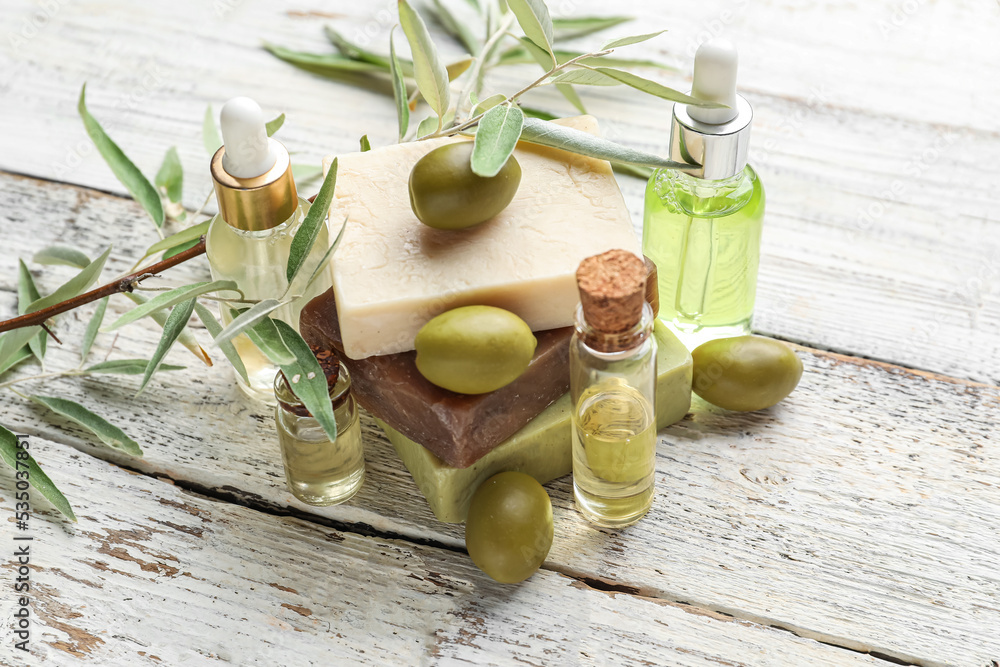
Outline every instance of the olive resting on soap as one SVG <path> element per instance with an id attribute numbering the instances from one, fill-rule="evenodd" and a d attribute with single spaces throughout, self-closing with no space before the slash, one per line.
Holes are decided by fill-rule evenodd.
<path id="1" fill-rule="evenodd" d="M 431 151 L 421 158 L 412 169 L 409 180 L 409 192 L 411 208 L 419 220 L 432 228 L 453 230 L 466 228 L 485 222 L 499 213 L 512 201 L 521 180 L 521 168 L 513 154 L 494 177 L 481 177 L 471 170 L 472 141 L 462 141 L 445 145 Z"/>
<path id="2" fill-rule="evenodd" d="M 789 346 L 779 341 L 758 336 L 742 336 L 708 341 L 692 351 L 693 365 L 693 391 L 706 401 L 724 409 L 736 411 L 756 411 L 775 405 L 789 395 L 796 387 L 803 372 L 802 362 Z"/>
<path id="3" fill-rule="evenodd" d="M 553 513 L 550 498 L 539 482 L 526 473 L 510 471 L 497 474 L 485 481 L 475 492 L 471 500 L 466 524 L 465 539 L 468 552 L 477 567 L 496 581 L 502 583 L 515 583 L 525 580 L 538 570 L 550 550 L 554 535 Z"/>
<path id="4" fill-rule="evenodd" d="M 529 326 L 517 315 L 501 308 L 477 305 L 456 308 L 436 316 L 422 327 L 415 338 L 416 364 L 418 371 L 428 380 L 439 387 L 463 394 L 481 394 L 494 391 L 517 379 L 526 369 L 534 355 L 537 341 Z"/>

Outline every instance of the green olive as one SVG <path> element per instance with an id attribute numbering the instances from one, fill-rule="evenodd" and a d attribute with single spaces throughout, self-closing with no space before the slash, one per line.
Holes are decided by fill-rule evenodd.
<path id="1" fill-rule="evenodd" d="M 515 583 L 525 580 L 538 570 L 548 553 L 553 541 L 554 529 L 551 501 L 543 487 L 531 476 L 521 472 L 502 472 L 488 479 L 478 488 L 472 497 L 466 523 L 465 541 L 470 557 L 479 569 L 500 583 Z"/>
<path id="2" fill-rule="evenodd" d="M 789 346 L 779 341 L 757 336 L 743 336 L 713 340 L 702 344 L 693 351 L 693 391 L 703 399 L 721 408 L 736 411 L 754 411 L 773 406 L 788 396 L 797 386 L 803 371 L 802 362 Z"/>
<path id="3" fill-rule="evenodd" d="M 409 178 L 409 194 L 412 211 L 422 223 L 437 229 L 462 229 L 482 223 L 500 213 L 513 199 L 521 179 L 521 169 L 516 159 L 511 156 L 495 177 L 481 177 L 471 170 L 472 141 L 462 141 L 444 145 L 429 152 L 416 163 Z"/>
<path id="4" fill-rule="evenodd" d="M 530 328 L 520 317 L 506 310 L 489 306 L 465 306 L 442 313 L 423 326 L 415 338 L 416 360 L 417 370 L 428 380 L 439 387 L 463 394 L 481 394 L 496 390 L 515 380 L 525 371 L 534 355 L 537 341 Z"/>

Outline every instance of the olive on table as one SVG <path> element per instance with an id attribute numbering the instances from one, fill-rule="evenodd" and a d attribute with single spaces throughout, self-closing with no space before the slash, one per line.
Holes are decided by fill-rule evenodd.
<path id="1" fill-rule="evenodd" d="M 481 177 L 471 170 L 472 141 L 462 141 L 445 145 L 431 151 L 421 158 L 412 169 L 409 180 L 409 194 L 412 211 L 422 223 L 437 229 L 462 229 L 482 223 L 500 213 L 513 199 L 521 179 L 521 169 L 515 157 L 511 156 L 494 177 Z"/>
<path id="2" fill-rule="evenodd" d="M 485 481 L 472 496 L 466 524 L 465 540 L 469 554 L 476 566 L 499 583 L 515 583 L 525 580 L 538 570 L 546 557 L 553 542 L 554 530 L 551 501 L 543 487 L 532 477 L 524 473 L 511 471 L 497 474 Z"/>
<path id="3" fill-rule="evenodd" d="M 802 362 L 789 346 L 779 341 L 758 336 L 742 336 L 708 341 L 693 350 L 693 392 L 715 406 L 734 411 L 754 411 L 773 406 L 788 396 L 796 387 L 803 372 Z"/>
<path id="4" fill-rule="evenodd" d="M 478 305 L 456 308 L 436 316 L 421 328 L 415 339 L 417 370 L 428 380 L 439 387 L 463 394 L 481 394 L 496 390 L 515 380 L 526 370 L 535 352 L 537 341 L 529 326 L 515 314 L 500 308 Z"/>

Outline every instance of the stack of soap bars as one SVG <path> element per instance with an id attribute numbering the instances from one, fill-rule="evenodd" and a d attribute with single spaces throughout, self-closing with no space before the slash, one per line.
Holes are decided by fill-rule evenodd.
<path id="1" fill-rule="evenodd" d="M 348 217 L 348 226 L 333 261 L 333 289 L 311 301 L 301 314 L 300 329 L 309 344 L 337 350 L 353 378 L 356 401 L 377 419 L 440 521 L 464 522 L 472 494 L 481 482 L 500 471 L 522 471 L 545 483 L 572 471 L 568 352 L 576 303 L 575 271 L 582 259 L 617 247 L 641 255 L 625 204 L 608 162 L 544 147 L 522 144 L 514 151 L 524 176 L 512 204 L 490 221 L 468 230 L 433 230 L 421 224 L 410 210 L 406 181 L 415 162 L 431 150 L 460 137 L 397 145 L 339 157 L 338 182 L 330 217 L 335 221 Z M 517 314 L 534 329 L 538 344 L 527 370 L 513 382 L 488 394 L 462 395 L 434 386 L 417 371 L 413 341 L 419 328 L 438 313 L 466 305 L 494 305 Z M 691 358 L 686 348 L 660 323 L 654 330 L 658 346 L 657 423 L 660 428 L 684 417 L 690 405 Z M 561 121 L 576 129 L 597 133 L 596 121 L 588 116 Z M 655 306 L 656 279 L 652 279 L 647 297 Z"/>

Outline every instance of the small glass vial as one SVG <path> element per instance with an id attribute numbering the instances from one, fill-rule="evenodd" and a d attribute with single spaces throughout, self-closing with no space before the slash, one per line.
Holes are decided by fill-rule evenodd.
<path id="1" fill-rule="evenodd" d="M 760 177 L 747 163 L 753 109 L 736 91 L 737 53 L 732 44 L 719 38 L 701 44 L 695 57 L 692 96 L 725 106 L 710 108 L 675 103 L 671 126 L 670 159 L 686 164 L 682 169 L 658 169 L 651 177 L 646 188 L 643 229 L 643 252 L 655 262 L 659 270 L 660 319 L 691 349 L 710 339 L 750 334 L 755 301 L 765 197 Z"/>
<path id="2" fill-rule="evenodd" d="M 295 497 L 308 505 L 325 506 L 341 503 L 353 497 L 362 486 L 365 475 L 365 461 L 357 405 L 350 390 L 351 378 L 346 368 L 338 364 L 331 374 L 325 364 L 338 432 L 336 441 L 331 442 L 322 427 L 293 393 L 284 374 L 279 372 L 274 381 L 274 393 L 277 403 L 275 415 L 279 442 L 288 488 Z"/>
<path id="3" fill-rule="evenodd" d="M 577 273 L 581 302 L 576 315 L 576 328 L 570 347 L 571 395 L 573 402 L 573 471 L 574 493 L 577 508 L 588 521 L 603 527 L 618 528 L 634 524 L 647 513 L 653 501 L 657 433 L 655 411 L 656 367 L 656 345 L 652 334 L 654 317 L 652 309 L 644 298 L 646 270 L 642 261 L 630 253 L 616 250 L 583 261 Z"/>
<path id="4" fill-rule="evenodd" d="M 323 221 L 312 249 L 290 288 L 285 275 L 292 241 L 310 208 L 309 201 L 298 197 L 287 150 L 278 141 L 267 137 L 263 114 L 259 106 L 250 98 L 239 97 L 228 100 L 221 112 L 222 133 L 225 143 L 212 158 L 210 168 L 220 212 L 211 222 L 206 237 L 206 252 L 213 279 L 234 281 L 246 300 L 280 299 L 295 295 L 302 297 L 272 312 L 272 316 L 282 320 L 297 330 L 300 311 L 309 300 L 327 290 L 332 284 L 332 276 L 323 273 L 307 290 L 305 285 L 318 266 L 329 246 L 328 220 Z M 253 344 L 244 334 L 233 338 L 234 345 L 247 370 L 249 383 L 237 378 L 240 387 L 248 396 L 268 402 L 275 400 L 272 389 L 278 369 Z M 229 304 L 222 302 L 221 319 L 227 325 L 232 319 Z M 219 296 L 236 299 L 241 293 L 227 291 Z"/>

